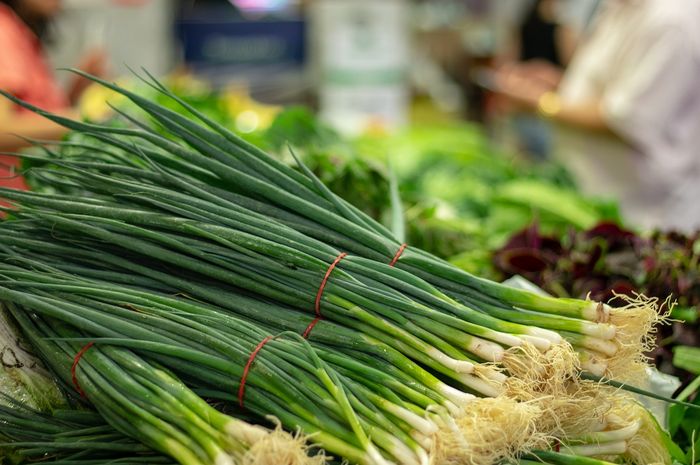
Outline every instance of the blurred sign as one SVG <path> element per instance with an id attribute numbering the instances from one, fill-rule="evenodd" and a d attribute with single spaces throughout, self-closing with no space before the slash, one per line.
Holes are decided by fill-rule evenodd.
<path id="1" fill-rule="evenodd" d="M 245 67 L 268 65 L 293 66 L 302 67 L 304 59 L 304 23 L 298 20 L 272 21 L 220 20 L 213 18 L 208 20 L 182 21 L 178 27 L 184 50 L 185 59 L 188 64 L 196 66 L 227 65 L 238 65 Z"/>
<path id="2" fill-rule="evenodd" d="M 403 125 L 406 120 L 408 101 L 408 66 L 409 58 L 408 3 L 403 0 L 317 0 L 312 5 L 313 37 L 320 87 L 319 91 L 322 116 L 338 129 L 356 133 L 378 125 L 390 129 Z"/>

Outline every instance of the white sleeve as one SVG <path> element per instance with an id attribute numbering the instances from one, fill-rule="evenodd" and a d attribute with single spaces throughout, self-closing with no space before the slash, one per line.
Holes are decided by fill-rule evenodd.
<path id="1" fill-rule="evenodd" d="M 676 130 L 683 129 L 676 127 L 676 122 L 683 110 L 685 100 L 691 98 L 697 92 L 698 65 L 697 51 L 693 49 L 691 38 L 684 33 L 682 28 L 667 27 L 662 30 L 649 33 L 635 41 L 635 45 L 625 53 L 623 66 L 611 81 L 605 84 L 602 100 L 602 108 L 609 125 L 621 136 L 634 145 L 645 147 L 657 147 L 672 142 Z"/>

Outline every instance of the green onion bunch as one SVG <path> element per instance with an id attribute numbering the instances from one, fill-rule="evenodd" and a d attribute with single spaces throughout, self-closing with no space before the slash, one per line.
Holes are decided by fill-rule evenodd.
<path id="1" fill-rule="evenodd" d="M 71 159 L 85 170 L 99 172 L 105 177 L 122 181 L 121 187 L 135 195 L 129 200 L 148 203 L 152 206 L 190 218 L 211 220 L 221 215 L 222 210 L 235 211 L 234 207 L 256 213 L 275 240 L 290 238 L 295 249 L 316 257 L 327 266 L 331 249 L 347 253 L 356 261 L 362 258 L 385 265 L 395 261 L 395 269 L 409 272 L 396 279 L 422 279 L 420 289 L 445 304 L 438 305 L 430 301 L 431 309 L 480 328 L 467 334 L 508 346 L 518 345 L 515 339 L 525 340 L 546 349 L 547 344 L 565 339 L 577 349 L 582 365 L 591 372 L 614 378 L 625 378 L 638 367 L 647 333 L 656 317 L 653 306 L 643 300 L 619 309 L 598 302 L 548 297 L 478 278 L 409 245 L 398 258 L 402 245 L 386 228 L 331 192 L 303 166 L 299 172 L 271 157 L 199 112 L 151 78 L 148 83 L 192 114 L 187 117 L 110 83 L 99 81 L 103 85 L 126 97 L 146 115 L 146 119 L 121 113 L 133 127 L 122 127 L 76 122 L 26 106 L 86 136 L 79 142 L 65 144 Z M 144 183 L 161 187 L 165 184 L 191 200 L 188 204 L 172 204 L 172 199 L 154 198 L 154 192 L 141 190 Z M 41 173 L 42 177 L 57 190 L 80 191 L 82 182 L 54 173 Z M 299 235 L 306 240 L 315 239 L 310 250 L 297 248 Z M 392 276 L 385 268 L 379 274 Z M 286 229 L 270 226 L 273 221 Z M 202 202 L 207 204 L 207 210 L 201 210 Z M 477 342 L 471 346 L 483 347 Z"/>
<path id="2" fill-rule="evenodd" d="M 0 449 L 9 448 L 12 462 L 51 463 L 62 465 L 102 465 L 109 462 L 125 465 L 176 465 L 172 458 L 158 453 L 141 443 L 119 432 L 106 422 L 103 417 L 94 411 L 62 408 L 49 413 L 36 410 L 12 398 L 6 398 L 0 405 Z"/>
<path id="3" fill-rule="evenodd" d="M 396 239 L 389 230 L 334 194 L 300 163 L 300 172 L 278 161 L 198 112 L 151 78 L 148 83 L 191 113 L 187 117 L 112 84 L 99 82 L 129 99 L 141 115 L 122 114 L 127 127 L 72 121 L 15 101 L 75 131 L 81 138 L 38 147 L 42 155 L 26 155 L 48 192 L 31 193 L 0 189 L 9 219 L 0 225 L 0 296 L 50 367 L 69 385 L 73 369 L 87 399 L 110 425 L 185 464 L 241 462 L 270 432 L 214 410 L 200 396 L 229 404 L 235 418 L 251 414 L 258 423 L 273 417 L 289 431 L 300 430 L 327 451 L 358 464 L 492 463 L 531 450 L 546 449 L 554 436 L 573 453 L 587 455 L 624 454 L 643 428 L 635 429 L 636 417 L 607 423 L 608 412 L 592 407 L 613 396 L 591 397 L 588 404 L 578 398 L 579 369 L 624 380 L 638 371 L 656 309 L 642 298 L 617 308 L 598 302 L 547 297 L 478 278 Z M 70 364 L 86 344 L 92 344 L 75 368 Z M 562 460 L 558 453 L 544 460 Z"/>
<path id="4" fill-rule="evenodd" d="M 115 281 L 135 282 L 133 275 L 106 272 L 99 273 L 101 278 L 112 277 L 112 282 L 76 276 L 79 266 L 63 263 L 73 274 L 62 271 L 36 259 L 27 253 L 2 256 L 0 294 L 3 300 L 30 308 L 34 312 L 83 329 L 83 336 L 73 350 L 78 353 L 80 344 L 93 343 L 112 352 L 117 347 L 128 348 L 154 360 L 155 364 L 171 368 L 197 392 L 209 398 L 238 403 L 235 392 L 240 392 L 240 368 L 227 362 L 234 358 L 242 359 L 226 342 L 249 339 L 251 348 L 255 341 L 270 333 L 219 308 L 172 295 L 172 291 L 153 283 L 160 291 L 119 284 Z M 468 395 L 448 386 L 396 354 L 390 364 L 378 363 L 350 348 L 374 341 L 356 339 L 341 327 L 324 321 L 332 337 L 314 338 L 314 347 L 321 358 L 338 373 L 335 380 L 348 388 L 351 409 L 357 410 L 359 423 L 395 463 L 415 464 L 428 463 L 435 450 L 433 435 L 438 425 L 448 428 L 456 422 L 447 413 L 455 413 L 456 403 L 468 402 Z M 286 410 L 280 406 L 264 402 L 245 406 L 261 415 L 272 413 L 289 429 L 301 427 L 330 451 L 359 463 L 382 463 L 362 456 L 349 434 L 338 429 L 333 420 L 339 418 L 324 416 L 323 410 L 311 409 L 311 415 L 297 407 Z M 296 374 L 294 344 L 277 347 L 279 340 L 271 342 L 259 353 L 260 363 L 269 361 L 278 370 L 277 375 L 286 379 L 289 373 Z M 610 435 L 618 437 L 620 433 L 614 430 L 589 434 L 570 443 L 570 451 L 584 454 L 610 450 L 581 445 L 582 441 L 602 442 Z M 274 313 L 275 307 L 240 296 L 235 302 L 236 306 L 248 307 L 240 314 Z M 264 367 L 257 365 L 250 377 L 247 397 L 276 379 L 260 378 L 256 373 Z M 285 405 L 313 406 L 313 398 L 299 388 L 296 399 L 280 393 Z M 325 400 L 322 383 L 315 385 L 304 380 L 312 396 Z M 69 333 L 61 333 L 66 343 L 79 341 Z M 283 357 L 279 359 L 266 357 L 269 349 Z M 295 340 L 297 332 L 287 332 L 280 335 Z M 619 427 L 620 432 L 637 433 L 634 429 Z M 504 412 L 514 421 L 515 410 Z M 82 376 L 82 358 L 77 373 Z M 312 373 L 315 369 L 309 365 L 305 369 Z M 86 359 L 94 348 L 84 354 Z M 286 355 L 283 347 L 291 348 Z M 54 355 L 58 349 L 49 349 Z"/>
<path id="5" fill-rule="evenodd" d="M 66 385 L 71 385 L 83 398 L 91 403 L 105 420 L 120 432 L 138 440 L 150 448 L 174 458 L 180 463 L 196 465 L 243 463 L 272 443 L 279 442 L 287 455 L 293 456 L 295 464 L 323 463 L 323 457 L 309 458 L 302 444 L 290 436 L 274 437 L 274 433 L 219 412 L 187 387 L 169 371 L 158 365 L 150 363 L 132 352 L 119 347 L 101 346 L 88 347 L 78 341 L 82 333 L 58 320 L 42 317 L 40 313 L 59 312 L 58 308 L 49 309 L 49 304 L 35 303 L 30 310 L 20 304 L 7 303 L 8 309 L 20 326 L 33 348 Z"/>
<path id="6" fill-rule="evenodd" d="M 38 335 L 30 340 L 52 367 L 63 366 L 59 373 L 68 378 L 71 364 L 81 347 L 74 341 L 46 341 L 46 339 L 85 337 L 50 320 L 50 325 L 38 318 L 30 328 L 27 312 L 49 315 L 92 331 L 86 341 L 97 342 L 80 359 L 75 375 L 81 391 L 113 425 L 123 425 L 122 431 L 127 433 L 129 424 L 140 424 L 157 414 L 164 414 L 163 421 L 145 425 L 138 437 L 148 438 L 147 433 L 169 431 L 168 421 L 181 421 L 178 425 L 185 433 L 180 440 L 191 438 L 190 443 L 174 444 L 171 438 L 154 439 L 149 445 L 178 459 L 181 463 L 224 463 L 224 454 L 241 458 L 257 441 L 265 438 L 266 433 L 216 411 L 172 376 L 163 366 L 173 367 L 191 380 L 187 384 L 209 386 L 210 396 L 236 400 L 236 391 L 242 408 L 265 415 L 274 415 L 293 429 L 300 426 L 316 435 L 319 442 L 357 463 L 386 463 L 363 430 L 374 425 L 357 418 L 346 392 L 335 374 L 304 345 L 286 341 L 284 333 L 270 340 L 255 360 L 255 369 L 251 369 L 245 386 L 241 387 L 247 360 L 265 336 L 239 321 L 230 322 L 237 333 L 226 335 L 192 322 L 177 325 L 175 316 L 171 321 L 146 318 L 146 308 L 139 312 L 92 302 L 61 300 L 45 295 L 34 295 L 6 289 L 0 290 L 4 300 L 23 306 L 10 309 L 28 335 Z M 372 432 L 383 439 L 386 448 L 399 447 L 405 449 L 410 437 L 399 443 L 380 428 L 373 428 Z M 112 415 L 111 409 L 137 404 L 139 394 L 149 411 L 125 411 L 121 418 Z M 412 421 L 416 415 L 375 396 L 374 401 Z M 137 349 L 156 354 L 155 359 L 164 362 L 152 366 L 125 348 Z M 137 318 L 110 317 L 109 313 L 134 314 Z M 195 462 L 192 452 L 200 450 L 207 455 Z M 421 419 L 416 422 L 420 427 L 429 429 L 431 425 Z M 219 343 L 206 340 L 206 336 L 219 337 Z M 325 399 L 321 404 L 313 403 L 314 398 Z M 134 392 L 115 392 L 120 387 Z M 369 408 L 354 399 L 356 403 L 370 412 Z M 60 328 L 60 333 L 52 333 L 52 328 Z M 102 379 L 104 372 L 113 376 Z M 403 458 L 402 463 L 412 463 Z"/>

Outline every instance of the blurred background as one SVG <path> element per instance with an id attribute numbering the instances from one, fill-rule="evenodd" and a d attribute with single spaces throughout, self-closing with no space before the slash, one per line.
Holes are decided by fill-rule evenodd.
<path id="1" fill-rule="evenodd" d="M 62 0 L 61 10 L 51 23 L 46 50 L 53 68 L 73 66 L 87 53 L 102 48 L 110 77 L 129 76 L 129 68 L 145 67 L 158 76 L 188 72 L 218 89 L 233 85 L 246 86 L 253 97 L 264 103 L 309 105 L 335 126 L 356 134 L 376 125 L 392 129 L 403 126 L 421 117 L 465 119 L 485 122 L 491 116 L 488 96 L 473 75 L 484 67 L 517 57 L 521 30 L 535 4 L 550 2 L 494 0 L 385 0 L 379 1 L 307 0 Z M 548 21 L 560 22 L 580 36 L 594 17 L 599 0 L 551 2 L 559 4 Z M 59 72 L 56 77 L 65 84 L 70 75 Z"/>
<path id="2" fill-rule="evenodd" d="M 28 99 L 92 119 L 114 118 L 104 99 L 115 98 L 59 69 L 74 66 L 158 97 L 132 74 L 145 70 L 159 77 L 185 99 L 291 164 L 286 144 L 294 145 L 306 163 L 335 191 L 380 220 L 391 221 L 391 181 L 398 180 L 407 242 L 424 248 L 472 272 L 498 280 L 519 276 L 555 295 L 608 299 L 619 293 L 643 292 L 662 301 L 672 294 L 674 322 L 659 330 L 660 348 L 652 355 L 662 370 L 687 378 L 700 369 L 684 355 L 674 361 L 674 347 L 700 346 L 698 314 L 700 303 L 700 106 L 700 35 L 700 2 L 694 0 L 354 0 L 2 0 L 0 31 L 0 87 Z M 49 138 L 65 136 L 35 121 L 20 125 L 20 114 L 6 108 L 1 131 Z M 19 18 L 40 47 L 23 53 L 10 41 L 22 38 L 9 32 Z M 30 74 L 45 61 L 47 70 L 24 88 Z M 17 81 L 11 72 L 20 62 L 29 67 Z M 24 63 L 35 52 L 37 61 Z"/>

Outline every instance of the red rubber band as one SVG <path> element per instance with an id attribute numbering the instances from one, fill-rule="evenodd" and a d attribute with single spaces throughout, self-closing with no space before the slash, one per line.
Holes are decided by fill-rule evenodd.
<path id="1" fill-rule="evenodd" d="M 238 393 L 239 404 L 243 409 L 244 403 L 245 388 L 248 375 L 251 367 L 257 355 L 266 343 L 275 338 L 272 336 L 268 336 L 260 342 L 251 354 L 245 366 L 244 371 L 242 375 Z"/>
<path id="2" fill-rule="evenodd" d="M 320 310 L 320 303 L 322 295 L 326 285 L 331 273 L 336 266 L 348 253 L 344 253 L 339 254 L 334 261 L 327 270 L 318 290 L 315 301 L 315 312 L 317 317 L 322 317 Z"/>
<path id="3" fill-rule="evenodd" d="M 397 262 L 406 248 L 407 248 L 407 243 L 403 243 L 400 247 L 395 255 L 389 264 L 389 266 L 393 267 Z"/>
<path id="4" fill-rule="evenodd" d="M 87 351 L 94 345 L 94 341 L 88 343 L 80 349 L 76 355 L 75 355 L 71 369 L 72 382 L 76 390 L 80 395 L 81 397 L 86 398 L 86 396 L 79 383 L 77 377 L 76 371 L 80 360 Z"/>
<path id="5" fill-rule="evenodd" d="M 560 452 L 561 444 L 559 440 L 555 438 L 554 451 L 556 452 Z"/>
<path id="6" fill-rule="evenodd" d="M 308 325 L 303 334 L 303 339 L 307 339 L 310 333 L 313 329 L 322 319 L 322 317 L 317 317 Z"/>

